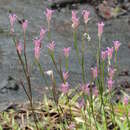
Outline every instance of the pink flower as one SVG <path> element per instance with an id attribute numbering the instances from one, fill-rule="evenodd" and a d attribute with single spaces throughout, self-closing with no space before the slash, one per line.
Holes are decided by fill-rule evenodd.
<path id="1" fill-rule="evenodd" d="M 126 95 L 123 100 L 124 105 L 128 105 L 128 101 L 129 103 L 128 98 Z"/>
<path id="2" fill-rule="evenodd" d="M 77 18 L 77 11 L 72 11 L 72 22 L 73 20 L 73 19 Z"/>
<path id="3" fill-rule="evenodd" d="M 10 23 L 11 27 L 11 30 L 9 31 L 14 32 L 14 27 L 13 27 L 15 22 L 17 18 L 16 14 L 9 14 Z"/>
<path id="4" fill-rule="evenodd" d="M 39 60 L 40 54 L 41 43 L 39 39 L 35 39 L 34 42 L 34 46 L 35 44 L 34 51 L 35 57 L 38 61 Z"/>
<path id="5" fill-rule="evenodd" d="M 52 10 L 47 8 L 45 13 L 47 21 L 48 21 L 49 24 L 50 22 L 52 17 L 52 13 L 55 11 Z"/>
<path id="6" fill-rule="evenodd" d="M 38 61 L 39 60 L 40 54 L 40 49 L 41 48 L 37 47 L 35 49 L 35 57 Z"/>
<path id="7" fill-rule="evenodd" d="M 9 14 L 9 17 L 11 26 L 13 26 L 17 18 L 16 14 Z"/>
<path id="8" fill-rule="evenodd" d="M 98 74 L 97 67 L 93 68 L 91 68 L 91 72 L 92 72 L 93 79 L 96 79 Z"/>
<path id="9" fill-rule="evenodd" d="M 109 59 L 111 59 L 113 54 L 113 47 L 111 48 L 107 47 L 107 54 Z"/>
<path id="10" fill-rule="evenodd" d="M 103 61 L 106 59 L 107 55 L 107 51 L 102 51 L 101 53 L 101 57 Z"/>
<path id="11" fill-rule="evenodd" d="M 71 48 L 69 46 L 68 48 L 64 48 L 63 51 L 64 51 L 64 55 L 67 59 L 69 57 L 70 51 Z"/>
<path id="12" fill-rule="evenodd" d="M 72 28 L 75 29 L 78 27 L 79 23 L 79 19 L 77 17 L 77 12 L 76 11 L 72 11 Z"/>
<path id="13" fill-rule="evenodd" d="M 53 52 L 55 48 L 55 42 L 53 41 L 47 46 L 49 50 Z"/>
<path id="14" fill-rule="evenodd" d="M 82 87 L 81 88 L 83 92 L 89 95 L 90 94 L 90 90 L 89 86 L 90 84 L 89 83 L 87 84 L 82 85 Z"/>
<path id="15" fill-rule="evenodd" d="M 98 95 L 98 90 L 95 86 L 93 89 L 93 93 L 95 96 L 96 98 Z"/>
<path id="16" fill-rule="evenodd" d="M 22 23 L 22 27 L 24 31 L 24 33 L 25 33 L 28 26 L 28 20 L 26 20 Z"/>
<path id="17" fill-rule="evenodd" d="M 40 33 L 40 40 L 42 40 L 43 39 L 46 32 L 46 29 L 45 28 L 41 28 Z"/>
<path id="18" fill-rule="evenodd" d="M 37 38 L 34 40 L 34 43 L 35 47 L 41 47 L 41 40 Z"/>
<path id="19" fill-rule="evenodd" d="M 20 41 L 17 46 L 18 53 L 21 54 L 22 52 L 22 43 Z"/>
<path id="20" fill-rule="evenodd" d="M 63 72 L 63 79 L 66 81 L 67 80 L 69 76 L 68 72 Z"/>
<path id="21" fill-rule="evenodd" d="M 98 37 L 101 38 L 103 31 L 104 23 L 102 22 L 100 23 L 98 23 Z"/>
<path id="22" fill-rule="evenodd" d="M 61 92 L 65 94 L 67 94 L 69 90 L 69 85 L 67 81 L 66 83 L 62 83 L 61 86 Z"/>
<path id="23" fill-rule="evenodd" d="M 118 50 L 121 44 L 119 41 L 113 41 L 114 45 L 115 51 L 119 51 Z"/>
<path id="24" fill-rule="evenodd" d="M 109 78 L 107 82 L 109 91 L 111 91 L 114 83 L 114 82 L 110 77 L 110 80 Z"/>
<path id="25" fill-rule="evenodd" d="M 79 101 L 79 106 L 80 108 L 84 107 L 85 103 L 84 99 L 82 98 L 80 102 Z"/>
<path id="26" fill-rule="evenodd" d="M 87 24 L 89 19 L 88 16 L 89 18 L 90 12 L 86 10 L 83 10 L 82 13 L 84 20 L 85 24 Z"/>
<path id="27" fill-rule="evenodd" d="M 113 79 L 113 77 L 115 73 L 116 69 L 110 68 L 109 66 L 108 71 L 109 78 Z"/>
<path id="28" fill-rule="evenodd" d="M 75 126 L 75 124 L 73 123 L 71 123 L 68 128 L 70 129 L 68 130 L 74 130 Z"/>

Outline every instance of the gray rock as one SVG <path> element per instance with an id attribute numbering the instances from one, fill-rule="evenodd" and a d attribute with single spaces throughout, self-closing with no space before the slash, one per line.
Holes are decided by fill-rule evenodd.
<path id="1" fill-rule="evenodd" d="M 15 79 L 10 76 L 9 75 L 8 79 L 3 81 L 0 86 L 0 93 L 7 93 L 9 91 L 18 91 L 19 89 L 19 85 Z"/>
<path id="2" fill-rule="evenodd" d="M 28 0 L 30 1 L 24 0 L 0 0 L 0 30 L 2 30 L 0 34 L 0 54 L 2 51 L 2 56 L 0 55 L 0 89 L 5 88 L 3 90 L 5 94 L 0 94 L 0 109 L 2 109 L 1 105 L 5 102 L 7 103 L 14 102 L 23 102 L 26 100 L 26 96 L 22 88 L 17 91 L 13 91 L 18 88 L 14 81 L 11 81 L 9 86 L 7 78 L 9 74 L 13 77 L 17 77 L 17 80 L 22 79 L 26 85 L 25 78 L 19 63 L 14 46 L 12 39 L 8 32 L 9 32 L 9 21 L 8 17 L 10 10 L 16 14 L 20 19 L 28 19 L 29 23 L 29 26 L 27 30 L 27 55 L 29 63 L 32 64 L 34 61 L 34 54 L 33 49 L 34 47 L 32 38 L 33 39 L 39 35 L 40 27 L 44 26 L 45 28 L 47 25 L 47 21 L 46 23 L 44 12 L 46 8 L 51 4 L 47 1 L 39 0 Z M 75 56 L 75 51 L 73 45 L 71 23 L 71 10 L 67 7 L 60 11 L 60 12 L 56 10 L 53 16 L 51 24 L 52 40 L 56 41 L 56 46 L 55 55 L 57 60 L 60 54 L 62 57 L 63 68 L 64 66 L 64 59 L 62 53 L 62 49 L 69 46 L 72 48 L 70 58 L 69 60 L 70 64 L 70 75 L 69 82 L 74 88 L 77 83 L 82 83 L 81 72 L 81 68 L 78 64 L 78 62 Z M 118 56 L 119 70 L 122 70 L 124 68 L 130 69 L 130 49 L 127 47 L 130 42 L 130 26 L 128 23 L 128 15 L 119 17 L 118 19 L 112 19 L 109 21 L 104 21 L 105 25 L 103 37 L 102 42 L 102 49 L 113 45 L 112 40 L 119 40 L 122 44 L 119 51 Z M 88 9 L 91 13 L 91 19 L 88 25 L 88 31 L 92 39 L 91 43 L 87 43 L 85 48 L 86 52 L 85 58 L 86 76 L 86 81 L 89 81 L 91 77 L 90 70 L 91 66 L 95 66 L 96 61 L 95 56 L 98 43 L 97 44 L 98 39 L 97 34 L 97 22 L 102 20 L 96 15 L 95 10 L 92 6 L 85 4 L 77 7 L 78 17 L 80 17 L 80 25 L 78 31 L 78 42 L 80 50 L 81 39 L 81 35 L 84 30 L 84 24 L 82 18 L 81 13 L 83 9 Z M 33 96 L 35 100 L 41 99 L 44 89 L 45 85 L 36 66 L 32 68 L 31 80 L 32 82 Z M 49 56 L 46 54 L 48 53 L 47 48 L 48 40 L 47 36 L 45 36 L 42 47 L 41 54 L 40 62 L 45 71 L 46 70 L 54 69 L 54 66 L 53 66 Z M 19 40 L 23 42 L 23 38 L 21 26 L 18 22 L 15 26 L 15 31 L 17 32 Z M 61 83 L 58 75 L 54 76 L 59 84 Z M 4 86 L 8 86 L 7 88 Z M 5 93 L 8 92 L 8 94 Z"/>

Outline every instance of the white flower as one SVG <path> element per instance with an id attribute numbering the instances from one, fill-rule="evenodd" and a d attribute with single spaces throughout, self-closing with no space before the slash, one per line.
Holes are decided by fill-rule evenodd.
<path id="1" fill-rule="evenodd" d="M 53 74 L 53 70 L 49 70 L 44 73 L 48 75 L 48 76 L 52 76 Z"/>
<path id="2" fill-rule="evenodd" d="M 87 38 L 87 40 L 90 41 L 91 39 L 90 35 L 88 33 Z"/>
<path id="3" fill-rule="evenodd" d="M 90 35 L 88 33 L 84 33 L 83 36 L 87 38 L 88 41 L 92 40 L 91 39 Z"/>

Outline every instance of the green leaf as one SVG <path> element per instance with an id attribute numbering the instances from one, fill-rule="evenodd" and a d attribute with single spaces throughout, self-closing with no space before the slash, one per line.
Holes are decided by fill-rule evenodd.
<path id="1" fill-rule="evenodd" d="M 73 103 L 77 101 L 81 94 L 82 93 L 78 94 L 75 94 L 75 96 L 73 96 L 71 101 L 73 102 Z"/>
<path id="2" fill-rule="evenodd" d="M 120 129 L 121 130 L 129 130 L 128 126 L 126 121 L 123 121 L 125 122 L 118 120 L 120 119 L 115 118 L 116 122 L 118 125 Z"/>
<path id="3" fill-rule="evenodd" d="M 2 126 L 0 124 L 0 130 L 3 130 Z"/>
<path id="4" fill-rule="evenodd" d="M 98 130 L 103 130 L 103 126 L 97 122 Z"/>
<path id="5" fill-rule="evenodd" d="M 80 117 L 75 117 L 76 122 L 79 123 L 84 123 L 85 121 Z"/>

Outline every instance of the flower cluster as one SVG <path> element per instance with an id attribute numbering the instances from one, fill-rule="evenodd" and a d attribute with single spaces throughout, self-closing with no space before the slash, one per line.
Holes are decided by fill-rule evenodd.
<path id="1" fill-rule="evenodd" d="M 46 18 L 48 23 L 50 23 L 52 16 L 52 15 L 54 11 L 50 9 L 47 8 L 45 14 Z"/>
<path id="2" fill-rule="evenodd" d="M 67 94 L 69 91 L 69 85 L 67 81 L 66 83 L 62 83 L 61 86 L 61 92 L 65 94 Z"/>
<path id="3" fill-rule="evenodd" d="M 75 29 L 78 27 L 79 23 L 79 18 L 77 18 L 77 12 L 76 11 L 72 11 L 72 28 Z"/>
<path id="4" fill-rule="evenodd" d="M 68 48 L 65 48 L 63 49 L 64 55 L 67 59 L 68 58 L 70 53 L 71 48 L 69 46 Z"/>
<path id="5" fill-rule="evenodd" d="M 68 78 L 69 77 L 69 73 L 67 72 L 63 72 L 63 78 L 65 82 Z"/>
<path id="6" fill-rule="evenodd" d="M 89 18 L 90 12 L 86 10 L 83 10 L 82 13 L 84 19 L 84 23 L 87 24 L 89 20 Z"/>
<path id="7" fill-rule="evenodd" d="M 48 47 L 49 51 L 54 52 L 55 46 L 55 42 L 53 41 L 51 41 L 47 47 Z"/>
<path id="8" fill-rule="evenodd" d="M 98 37 L 101 38 L 103 31 L 104 23 L 102 22 L 100 23 L 98 23 Z"/>
<path id="9" fill-rule="evenodd" d="M 45 82 L 48 87 L 49 93 L 52 89 L 53 102 L 52 105 L 55 109 L 53 111 L 57 110 L 58 115 L 57 119 L 58 117 L 61 121 L 60 128 L 61 130 L 63 125 L 69 129 L 78 129 L 81 127 L 83 127 L 79 129 L 84 129 L 91 127 L 93 124 L 93 128 L 89 128 L 92 129 L 107 129 L 108 127 L 108 123 L 107 119 L 113 120 L 110 123 L 118 125 L 117 121 L 110 118 L 117 119 L 116 113 L 118 109 L 110 102 L 111 100 L 113 87 L 115 83 L 116 74 L 117 70 L 116 64 L 117 58 L 117 53 L 121 44 L 119 41 L 113 41 L 113 47 L 107 47 L 105 50 L 101 51 L 101 45 L 102 37 L 104 29 L 104 22 L 99 22 L 97 27 L 99 44 L 98 46 L 96 58 L 97 62 L 91 69 L 91 77 L 88 83 L 88 75 L 86 72 L 85 50 L 86 44 L 85 40 L 89 41 L 90 37 L 87 30 L 84 30 L 83 34 L 81 38 L 82 42 L 81 49 L 77 45 L 78 41 L 77 36 L 77 29 L 79 25 L 79 19 L 76 11 L 72 11 L 72 24 L 73 32 L 74 48 L 76 52 L 76 57 L 78 61 L 80 67 L 76 69 L 81 69 L 81 73 L 82 81 L 76 86 L 79 87 L 80 85 L 80 88 L 73 89 L 69 81 L 71 73 L 69 66 L 69 59 L 71 47 L 65 47 L 61 50 L 63 58 L 62 60 L 60 56 L 58 63 L 56 59 L 55 50 L 56 46 L 55 41 L 52 41 L 49 28 L 52 17 L 54 11 L 47 8 L 45 13 L 46 19 L 48 23 L 48 30 L 43 27 L 40 28 L 40 35 L 33 40 L 34 46 L 34 53 L 35 61 Z M 26 53 L 26 33 L 28 25 L 28 20 L 24 20 L 21 27 L 22 27 L 24 38 L 24 50 L 22 47 L 22 43 L 16 38 L 14 41 L 17 52 L 19 59 L 24 71 L 25 77 L 29 88 L 24 87 L 24 83 L 21 82 L 30 102 L 31 109 L 34 110 L 32 105 L 33 99 L 32 101 L 31 81 L 29 65 L 28 65 Z M 39 58 L 40 58 L 40 51 L 42 47 L 42 42 L 46 33 L 48 31 L 48 43 L 46 47 L 48 51 L 49 56 L 50 56 L 55 69 L 55 71 L 51 69 L 47 71 L 41 66 Z M 9 14 L 10 24 L 10 30 L 13 35 L 14 32 L 14 24 L 18 17 L 14 14 Z M 130 122 L 128 118 L 129 114 L 127 108 L 129 101 L 128 96 L 125 95 L 123 99 L 122 107 L 126 106 L 126 118 L 128 121 L 124 123 Z M 83 19 L 86 27 L 88 23 L 90 14 L 89 10 L 83 10 L 82 13 Z M 60 83 L 58 85 L 55 78 L 55 72 L 56 72 L 60 79 Z M 57 95 L 57 89 L 61 91 L 61 96 Z M 24 52 L 24 54 L 22 58 L 22 48 Z M 111 61 L 115 58 L 115 62 Z M 72 119 L 68 121 L 68 117 Z M 63 59 L 66 62 L 62 62 Z M 46 107 L 48 109 L 48 103 Z M 116 108 L 116 112 L 114 109 L 112 108 Z M 48 76 L 51 78 L 46 78 Z M 100 122 L 105 124 L 100 124 Z M 45 101 L 47 101 L 47 97 Z M 91 125 L 89 124 L 91 121 Z M 65 118 L 62 120 L 60 119 Z M 51 85 L 48 84 L 51 83 Z"/>
<path id="10" fill-rule="evenodd" d="M 34 42 L 34 47 L 35 45 L 34 50 L 34 54 L 36 59 L 39 60 L 40 54 L 41 43 L 40 39 L 35 39 Z"/>
<path id="11" fill-rule="evenodd" d="M 119 41 L 113 41 L 115 50 L 117 52 L 121 44 Z"/>
<path id="12" fill-rule="evenodd" d="M 98 91 L 97 87 L 95 85 L 89 83 L 81 85 L 81 89 L 83 93 L 87 94 L 89 97 L 90 93 L 90 87 L 92 87 L 92 94 L 96 97 L 97 97 L 99 92 Z"/>
<path id="13" fill-rule="evenodd" d="M 107 58 L 107 49 L 106 51 L 102 51 L 101 53 L 101 57 L 103 61 Z"/>
<path id="14" fill-rule="evenodd" d="M 24 32 L 25 33 L 28 26 L 28 20 L 26 20 L 22 23 L 22 27 Z"/>
<path id="15" fill-rule="evenodd" d="M 10 24 L 11 25 L 10 32 L 13 33 L 14 31 L 14 24 L 17 19 L 17 18 L 16 14 L 9 14 Z"/>
<path id="16" fill-rule="evenodd" d="M 40 41 L 42 41 L 46 32 L 46 30 L 43 26 L 40 31 Z"/>

